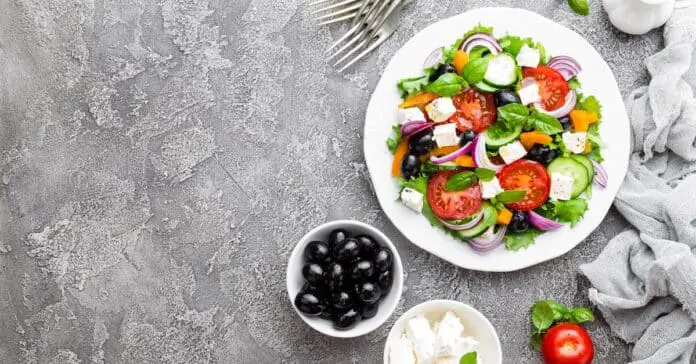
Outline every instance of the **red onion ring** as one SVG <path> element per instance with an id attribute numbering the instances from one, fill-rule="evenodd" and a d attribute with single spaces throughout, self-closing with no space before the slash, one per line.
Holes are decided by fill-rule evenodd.
<path id="1" fill-rule="evenodd" d="M 473 158 L 475 163 L 477 167 L 483 168 L 487 168 L 493 170 L 497 173 L 504 167 L 501 165 L 497 165 L 491 162 L 487 155 L 486 150 L 485 141 L 485 137 L 484 133 L 479 133 L 474 141 L 473 153 Z"/>
<path id="2" fill-rule="evenodd" d="M 442 62 L 442 51 L 440 47 L 439 47 L 435 49 L 425 58 L 423 65 L 423 68 L 427 68 L 432 67 Z"/>
<path id="3" fill-rule="evenodd" d="M 533 211 L 529 211 L 528 214 L 529 221 L 531 225 L 540 230 L 546 231 L 553 230 L 560 228 L 564 225 L 554 220 L 548 219 L 537 213 Z"/>
<path id="4" fill-rule="evenodd" d="M 545 110 L 543 106 L 540 102 L 534 103 L 533 106 L 539 111 L 543 113 L 547 114 L 556 118 L 560 118 L 569 114 L 573 110 L 576 105 L 577 101 L 577 95 L 575 90 L 570 90 L 566 97 L 564 105 L 557 109 L 552 111 Z"/>
<path id="5" fill-rule="evenodd" d="M 483 216 L 483 212 L 479 212 L 471 221 L 461 225 L 453 224 L 445 220 L 438 217 L 438 219 L 443 225 L 449 229 L 457 231 L 466 230 L 472 228 L 480 222 Z"/>
<path id="6" fill-rule="evenodd" d="M 594 175 L 593 181 L 600 185 L 602 188 L 606 188 L 608 184 L 608 174 L 605 168 L 599 163 L 593 160 L 591 160 L 592 163 L 594 167 L 595 173 L 595 177 Z"/>
<path id="7" fill-rule="evenodd" d="M 507 225 L 500 225 L 497 232 L 492 237 L 488 238 L 479 237 L 471 239 L 468 242 L 472 249 L 478 252 L 484 252 L 489 251 L 501 244 L 507 230 Z M 488 234 L 489 231 L 493 231 L 497 225 L 493 225 L 484 235 Z"/>
<path id="8" fill-rule="evenodd" d="M 451 153 L 441 157 L 430 156 L 430 160 L 435 164 L 441 164 L 454 161 L 458 157 L 468 154 L 473 148 L 473 142 L 469 142 L 457 150 Z"/>
<path id="9" fill-rule="evenodd" d="M 468 54 L 472 50 L 477 46 L 482 46 L 488 49 L 494 55 L 499 53 L 502 49 L 495 37 L 489 34 L 485 33 L 474 33 L 465 39 L 459 49 L 466 51 Z"/>
<path id="10" fill-rule="evenodd" d="M 574 59 L 568 56 L 556 56 L 551 59 L 547 65 L 548 66 L 556 70 L 563 75 L 566 80 L 576 76 L 582 69 L 579 63 Z"/>
<path id="11" fill-rule="evenodd" d="M 400 131 L 402 135 L 407 137 L 426 129 L 431 128 L 432 124 L 425 121 L 410 121 L 401 125 Z"/>

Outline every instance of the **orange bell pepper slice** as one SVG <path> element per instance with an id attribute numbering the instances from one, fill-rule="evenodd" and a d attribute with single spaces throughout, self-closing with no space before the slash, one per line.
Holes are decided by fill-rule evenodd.
<path id="1" fill-rule="evenodd" d="M 426 104 L 435 99 L 439 97 L 438 95 L 434 93 L 427 92 L 412 96 L 407 99 L 397 106 L 400 108 L 408 108 L 422 105 Z"/>
<path id="2" fill-rule="evenodd" d="M 586 132 L 591 124 L 598 121 L 598 116 L 596 113 L 583 110 L 572 110 L 569 115 L 575 132 Z"/>
<path id="3" fill-rule="evenodd" d="M 586 145 L 584 150 L 583 152 L 584 154 L 588 154 L 592 151 L 592 147 L 590 141 L 589 143 L 589 139 L 587 142 L 586 140 Z"/>
<path id="4" fill-rule="evenodd" d="M 535 144 L 540 144 L 547 145 L 552 142 L 552 138 L 548 135 L 545 134 L 538 131 L 533 131 L 520 134 L 520 141 L 527 150 L 531 149 Z"/>
<path id="5" fill-rule="evenodd" d="M 401 166 L 403 158 L 407 154 L 408 150 L 408 141 L 404 138 L 398 145 L 395 151 L 391 170 L 392 176 L 397 177 L 401 176 Z"/>
<path id="6" fill-rule="evenodd" d="M 509 224 L 512 218 L 512 212 L 509 210 L 504 208 L 504 209 L 498 211 L 497 221 L 495 221 L 499 224 L 503 224 L 505 225 Z"/>
<path id="7" fill-rule="evenodd" d="M 469 61 L 469 57 L 467 53 L 461 50 L 457 50 L 454 54 L 454 57 L 453 64 L 458 74 L 461 75 L 463 69 Z"/>
<path id="8" fill-rule="evenodd" d="M 439 147 L 434 148 L 429 154 L 429 156 L 435 156 L 437 157 L 446 155 L 454 152 L 461 148 L 460 146 L 456 145 L 453 146 Z"/>
<path id="9" fill-rule="evenodd" d="M 464 156 L 457 157 L 454 161 L 457 166 L 464 167 L 474 167 L 476 166 L 472 157 L 468 155 L 462 155 Z"/>

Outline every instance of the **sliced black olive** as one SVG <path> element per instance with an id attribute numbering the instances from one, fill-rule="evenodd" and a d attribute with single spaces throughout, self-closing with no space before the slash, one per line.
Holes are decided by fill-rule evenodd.
<path id="1" fill-rule="evenodd" d="M 419 158 L 415 155 L 411 154 L 407 154 L 402 161 L 401 166 L 401 171 L 404 178 L 408 179 L 412 177 L 417 177 L 420 171 L 421 162 Z"/>

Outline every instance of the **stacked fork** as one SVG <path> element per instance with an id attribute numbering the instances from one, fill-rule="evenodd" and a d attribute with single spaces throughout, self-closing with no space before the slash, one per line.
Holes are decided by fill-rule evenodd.
<path id="1" fill-rule="evenodd" d="M 331 60 L 340 57 L 334 64 L 335 67 L 344 64 L 338 72 L 342 72 L 373 50 L 388 38 L 395 30 L 397 26 L 402 7 L 408 1 L 402 0 L 343 0 L 333 3 L 329 0 L 319 0 L 309 5 L 322 7 L 313 11 L 321 25 L 325 25 L 342 21 L 351 21 L 349 30 L 327 49 L 327 53 L 337 48 L 327 59 Z"/>

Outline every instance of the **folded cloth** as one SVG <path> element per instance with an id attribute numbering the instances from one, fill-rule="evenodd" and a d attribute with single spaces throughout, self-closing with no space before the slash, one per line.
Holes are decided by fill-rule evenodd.
<path id="1" fill-rule="evenodd" d="M 652 78 L 648 86 L 639 88 L 629 95 L 626 105 L 632 125 L 633 149 L 629 164 L 629 170 L 615 201 L 616 208 L 635 228 L 620 234 L 613 238 L 595 261 L 581 266 L 581 271 L 592 283 L 588 297 L 597 306 L 615 334 L 634 345 L 631 356 L 635 364 L 690 363 L 696 344 L 696 175 L 696 101 L 693 94 L 696 89 L 696 0 L 678 1 L 674 13 L 664 28 L 665 49 L 647 59 L 646 64 Z"/>

